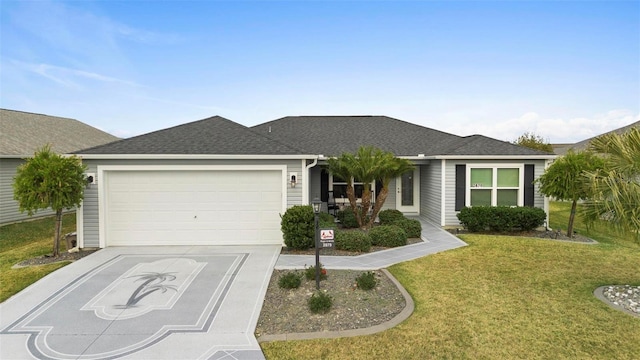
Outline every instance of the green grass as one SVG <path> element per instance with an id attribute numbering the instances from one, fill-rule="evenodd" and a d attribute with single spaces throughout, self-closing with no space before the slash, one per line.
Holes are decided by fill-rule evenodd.
<path id="1" fill-rule="evenodd" d="M 389 269 L 410 293 L 417 305 L 411 317 L 397 327 L 374 335 L 351 338 L 261 343 L 267 359 L 509 359 L 516 358 L 541 359 L 637 359 L 640 352 L 640 319 L 615 310 L 595 298 L 592 291 L 601 285 L 614 284 L 640 285 L 640 253 L 637 245 L 606 230 L 606 223 L 586 234 L 602 243 L 597 245 L 561 242 L 540 239 L 485 235 L 464 235 L 464 239 L 470 246 L 396 265 Z M 552 225 L 566 211 L 564 204 L 553 204 Z"/>
<path id="2" fill-rule="evenodd" d="M 0 227 L 0 302 L 4 301 L 46 275 L 69 263 L 67 262 L 16 269 L 11 269 L 12 266 L 24 260 L 52 253 L 55 220 L 52 216 L 47 218 Z M 76 219 L 75 214 L 68 214 L 63 217 L 63 234 L 75 231 L 76 227 Z M 65 242 L 61 240 L 61 251 L 66 251 Z"/>
<path id="3" fill-rule="evenodd" d="M 574 223 L 574 230 L 583 235 L 594 239 L 604 244 L 616 245 L 640 249 L 640 243 L 636 241 L 633 235 L 616 230 L 604 221 L 597 222 L 594 226 L 588 228 L 582 220 L 579 209 L 578 210 Z M 564 233 L 567 229 L 571 204 L 570 202 L 550 202 L 550 227 L 553 229 L 562 229 Z"/>

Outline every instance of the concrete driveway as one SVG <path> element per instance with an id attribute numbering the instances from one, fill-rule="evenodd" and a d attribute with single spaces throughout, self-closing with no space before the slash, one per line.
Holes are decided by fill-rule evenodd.
<path id="1" fill-rule="evenodd" d="M 280 251 L 280 245 L 265 246 L 218 246 L 116 247 L 103 249 L 49 275 L 0 305 L 0 359 L 264 359 L 263 355 L 253 334 L 272 271 Z"/>

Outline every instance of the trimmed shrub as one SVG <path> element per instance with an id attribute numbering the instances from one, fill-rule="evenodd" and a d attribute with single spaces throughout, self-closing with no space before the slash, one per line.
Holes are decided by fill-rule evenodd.
<path id="1" fill-rule="evenodd" d="M 308 301 L 309 308 L 312 313 L 317 314 L 324 314 L 328 312 L 331 308 L 333 300 L 331 296 L 321 291 L 316 291 L 311 297 Z"/>
<path id="2" fill-rule="evenodd" d="M 319 215 L 319 226 L 322 228 L 336 228 L 335 219 L 331 214 L 322 212 Z"/>
<path id="3" fill-rule="evenodd" d="M 358 228 L 358 225 L 357 220 L 355 215 L 350 207 L 346 207 L 342 210 L 338 211 L 337 216 L 340 223 L 343 228 Z"/>
<path id="4" fill-rule="evenodd" d="M 369 231 L 369 235 L 371 242 L 373 246 L 394 247 L 403 246 L 407 244 L 407 235 L 405 231 L 401 228 L 395 225 L 382 225 L 380 226 L 374 227 Z"/>
<path id="5" fill-rule="evenodd" d="M 422 229 L 420 221 L 415 219 L 409 219 L 405 218 L 393 224 L 400 227 L 406 232 L 408 238 L 420 238 Z"/>
<path id="6" fill-rule="evenodd" d="M 378 213 L 378 217 L 380 221 L 380 225 L 395 225 L 396 223 L 397 222 L 405 219 L 403 213 L 398 210 L 392 209 L 385 209 L 387 210 L 383 210 Z"/>
<path id="7" fill-rule="evenodd" d="M 280 277 L 278 281 L 279 287 L 285 289 L 292 289 L 297 288 L 301 285 L 302 279 L 302 275 L 296 272 L 287 272 Z"/>
<path id="8" fill-rule="evenodd" d="M 305 278 L 308 280 L 315 280 L 315 272 L 316 268 L 315 266 L 311 266 L 309 267 L 305 267 Z M 327 273 L 326 269 L 321 265 L 323 264 L 319 264 L 320 268 L 320 280 L 326 280 L 327 278 Z"/>
<path id="9" fill-rule="evenodd" d="M 532 207 L 514 207 L 500 206 L 496 207 L 482 206 L 464 207 L 457 216 L 463 226 L 471 232 L 494 231 L 494 232 L 529 231 L 544 224 L 546 218 L 546 214 L 543 209 Z"/>
<path id="10" fill-rule="evenodd" d="M 374 272 L 366 272 L 356 277 L 356 283 L 358 288 L 364 290 L 370 290 L 374 288 L 377 284 L 377 280 Z"/>
<path id="11" fill-rule="evenodd" d="M 363 252 L 368 252 L 371 247 L 371 241 L 367 233 L 363 232 L 359 230 L 353 230 L 351 231 L 337 231 L 335 237 L 335 246 L 337 250 L 341 250 Z"/>
<path id="12" fill-rule="evenodd" d="M 289 248 L 302 250 L 311 248 L 315 245 L 314 242 L 315 231 L 314 226 L 314 215 L 312 206 L 308 205 L 304 206 L 298 205 L 290 208 L 281 217 L 281 227 L 285 244 Z"/>

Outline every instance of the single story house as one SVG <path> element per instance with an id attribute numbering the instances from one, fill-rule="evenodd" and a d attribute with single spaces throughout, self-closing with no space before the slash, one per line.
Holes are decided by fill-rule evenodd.
<path id="1" fill-rule="evenodd" d="M 338 198 L 345 191 L 344 179 L 333 178 L 326 170 L 327 158 L 354 151 L 361 145 L 372 145 L 412 161 L 416 166 L 413 172 L 405 174 L 394 181 L 384 207 L 397 209 L 406 214 L 421 216 L 441 226 L 459 225 L 456 213 L 464 206 L 483 205 L 534 206 L 548 210 L 547 201 L 531 183 L 541 175 L 553 155 L 479 135 L 461 137 L 385 116 L 306 116 L 286 117 L 251 127 L 246 127 L 216 115 L 210 118 L 79 151 L 94 180 L 86 191 L 83 206 L 77 211 L 79 247 L 147 245 L 281 244 L 280 217 L 290 206 L 307 204 L 315 197 L 327 202 L 330 191 Z"/>
<path id="2" fill-rule="evenodd" d="M 552 144 L 552 146 L 556 155 L 565 155 L 569 150 L 578 151 L 583 151 L 587 149 L 590 145 L 591 141 L 600 136 L 613 133 L 620 135 L 626 132 L 635 127 L 640 127 L 640 121 L 637 121 L 626 126 L 618 128 L 613 130 L 581 141 L 573 144 Z"/>
<path id="3" fill-rule="evenodd" d="M 32 157 L 37 150 L 48 144 L 55 153 L 66 154 L 89 147 L 105 144 L 117 140 L 117 137 L 73 119 L 5 109 L 0 109 L 0 225 L 30 219 L 29 214 L 20 212 L 18 202 L 13 199 L 13 180 L 16 175 L 17 167 L 23 163 L 25 158 Z M 33 217 L 49 216 L 54 214 L 50 209 L 36 211 Z"/>

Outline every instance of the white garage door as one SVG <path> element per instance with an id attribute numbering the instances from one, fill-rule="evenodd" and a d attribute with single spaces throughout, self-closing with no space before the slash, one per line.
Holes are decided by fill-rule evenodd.
<path id="1" fill-rule="evenodd" d="M 283 212 L 282 171 L 258 170 L 215 170 L 211 171 L 113 171 L 105 172 L 105 228 L 107 246 L 145 245 L 224 245 L 247 244 L 282 244 L 279 214 Z"/>

